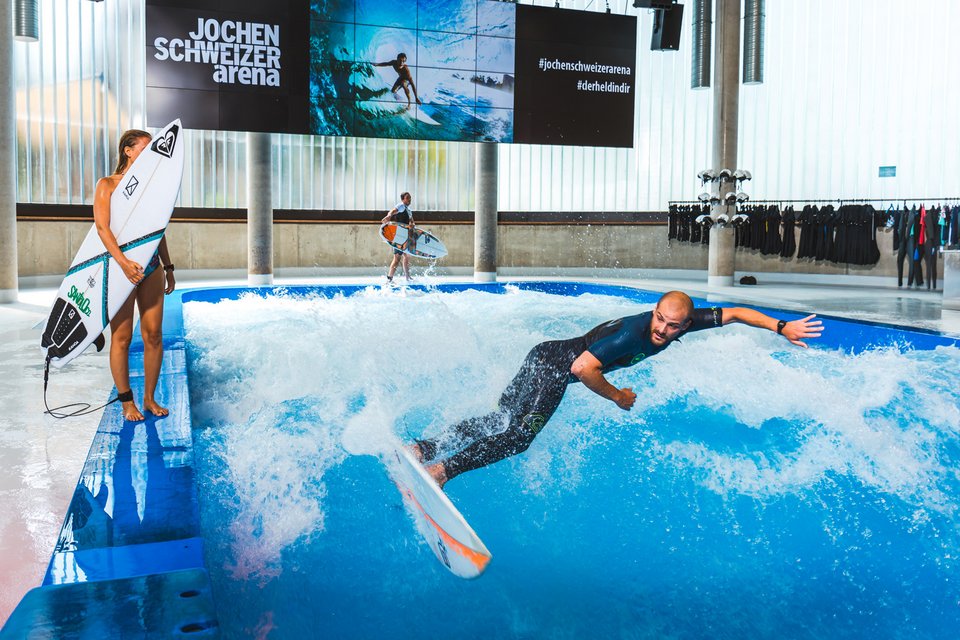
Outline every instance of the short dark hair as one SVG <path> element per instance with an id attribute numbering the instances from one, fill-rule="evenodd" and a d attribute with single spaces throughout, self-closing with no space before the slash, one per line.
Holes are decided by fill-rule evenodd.
<path id="1" fill-rule="evenodd" d="M 411 195 L 409 192 L 403 192 L 402 194 L 401 192 L 400 199 L 402 200 Z"/>
<path id="2" fill-rule="evenodd" d="M 401 57 L 403 58 L 407 58 L 407 54 L 403 52 L 399 53 L 398 53 L 397 57 L 398 61 Z"/>

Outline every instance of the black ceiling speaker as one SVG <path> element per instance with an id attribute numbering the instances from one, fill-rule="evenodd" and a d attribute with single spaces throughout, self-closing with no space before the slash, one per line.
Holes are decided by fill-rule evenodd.
<path id="1" fill-rule="evenodd" d="M 654 21 L 651 44 L 651 50 L 658 51 L 668 50 L 675 51 L 679 49 L 683 14 L 683 5 L 675 4 L 669 9 L 655 9 L 654 14 Z"/>

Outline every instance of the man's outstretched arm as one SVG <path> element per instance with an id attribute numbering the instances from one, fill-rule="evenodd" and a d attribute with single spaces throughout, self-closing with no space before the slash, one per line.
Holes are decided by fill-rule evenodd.
<path id="1" fill-rule="evenodd" d="M 821 320 L 814 320 L 816 314 L 812 314 L 804 318 L 785 323 L 779 333 L 795 345 L 807 348 L 808 346 L 803 340 L 811 338 L 817 338 L 821 336 L 823 328 Z M 763 328 L 777 333 L 780 320 L 748 308 L 735 307 L 722 309 L 723 325 L 733 322 L 740 322 L 754 327 Z"/>
<path id="2" fill-rule="evenodd" d="M 573 363 L 570 371 L 575 376 L 588 388 L 599 395 L 612 401 L 624 410 L 630 410 L 635 403 L 636 395 L 631 388 L 618 389 L 609 383 L 602 374 L 602 364 L 590 351 L 584 351 Z"/>

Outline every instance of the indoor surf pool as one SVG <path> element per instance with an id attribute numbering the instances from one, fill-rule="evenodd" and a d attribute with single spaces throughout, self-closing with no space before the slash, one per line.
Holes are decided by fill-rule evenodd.
<path id="1" fill-rule="evenodd" d="M 826 318 L 824 336 L 804 351 L 772 333 L 737 325 L 690 334 L 655 358 L 607 376 L 615 386 L 635 389 L 637 404 L 627 413 L 577 383 L 527 452 L 451 480 L 446 491 L 494 555 L 486 574 L 469 582 L 450 575 L 418 535 L 378 457 L 391 433 L 406 439 L 437 434 L 454 422 L 490 411 L 533 344 L 580 335 L 603 321 L 648 310 L 660 295 L 621 287 L 558 283 L 421 287 L 305 287 L 195 291 L 182 295 L 196 477 L 205 560 L 222 637 L 420 638 L 425 636 L 515 638 L 953 638 L 960 622 L 960 535 L 955 518 L 960 501 L 960 350 L 955 338 Z M 799 314 L 770 312 L 789 321 Z"/>

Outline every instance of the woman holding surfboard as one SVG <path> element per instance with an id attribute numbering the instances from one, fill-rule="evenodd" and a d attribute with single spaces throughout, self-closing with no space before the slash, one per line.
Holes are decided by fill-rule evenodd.
<path id="1" fill-rule="evenodd" d="M 135 302 L 140 312 L 140 323 L 144 346 L 144 384 L 143 409 L 158 417 L 168 415 L 168 410 L 157 403 L 154 397 L 162 361 L 162 320 L 164 295 L 172 292 L 175 286 L 174 267 L 170 259 L 165 238 L 160 241 L 157 251 L 146 266 L 126 258 L 120 248 L 115 235 L 110 226 L 110 209 L 111 197 L 123 179 L 124 174 L 150 142 L 152 136 L 143 130 L 132 129 L 123 133 L 118 144 L 118 161 L 114 174 L 100 179 L 97 184 L 94 199 L 94 219 L 97 232 L 104 246 L 135 288 L 110 322 L 111 332 L 110 365 L 125 420 L 142 421 L 144 417 L 133 398 L 129 378 L 129 349 L 132 337 Z"/>

